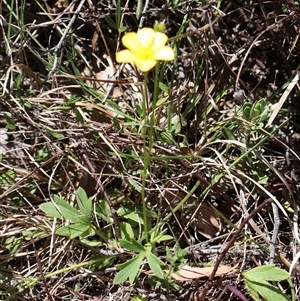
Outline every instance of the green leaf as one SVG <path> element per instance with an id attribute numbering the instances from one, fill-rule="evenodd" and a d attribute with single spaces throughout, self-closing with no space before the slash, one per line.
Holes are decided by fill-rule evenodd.
<path id="1" fill-rule="evenodd" d="M 264 265 L 255 268 L 245 273 L 244 274 L 245 279 L 258 282 L 259 281 L 278 281 L 287 280 L 289 277 L 289 273 L 286 271 L 278 268 L 273 265 Z"/>
<path id="2" fill-rule="evenodd" d="M 78 222 L 79 223 L 85 224 L 89 221 L 86 216 L 82 216 L 82 214 L 67 202 L 56 195 L 54 195 L 54 200 L 58 208 L 65 219 Z"/>
<path id="3" fill-rule="evenodd" d="M 121 19 L 121 2 L 122 1 L 118 0 L 116 4 L 116 9 L 115 13 L 116 23 L 117 27 L 120 27 Z"/>
<path id="4" fill-rule="evenodd" d="M 181 116 L 174 116 L 172 119 L 172 123 L 171 132 L 178 133 L 181 131 L 181 121 L 182 121 L 180 117 Z"/>
<path id="5" fill-rule="evenodd" d="M 113 122 L 115 129 L 116 127 L 116 131 L 119 132 L 121 131 L 121 127 L 119 122 L 115 117 L 113 118 L 112 119 Z"/>
<path id="6" fill-rule="evenodd" d="M 226 128 L 223 128 L 222 131 L 223 136 L 227 139 L 230 140 L 236 141 L 237 140 L 233 133 L 230 129 Z"/>
<path id="7" fill-rule="evenodd" d="M 143 116 L 143 111 L 141 107 L 137 104 L 135 107 L 135 110 L 138 116 Z"/>
<path id="8" fill-rule="evenodd" d="M 127 27 L 126 26 L 122 26 L 118 29 L 119 33 L 122 33 L 126 31 L 127 29 Z"/>
<path id="9" fill-rule="evenodd" d="M 88 217 L 83 215 L 68 203 L 56 195 L 54 195 L 54 200 L 55 204 L 51 203 L 46 203 L 39 206 L 41 210 L 45 212 L 48 215 L 52 217 L 62 218 L 84 225 L 90 224 L 90 221 Z"/>
<path id="10" fill-rule="evenodd" d="M 278 268 L 273 265 L 265 265 L 253 269 L 243 274 L 247 288 L 253 299 L 257 301 L 260 300 L 259 295 L 266 301 L 289 301 L 290 299 L 278 289 L 274 286 L 267 281 L 279 281 L 288 280 L 291 288 L 293 291 L 293 288 L 289 279 L 290 277 L 288 272 L 284 270 Z"/>
<path id="11" fill-rule="evenodd" d="M 251 109 L 250 112 L 250 119 L 253 119 L 257 117 L 260 113 L 261 108 L 260 104 L 256 103 L 258 104 L 254 104 Z"/>
<path id="12" fill-rule="evenodd" d="M 110 208 L 108 204 L 105 200 L 100 200 L 95 206 L 95 211 L 98 217 L 104 220 L 109 223 L 110 223 L 114 220 L 111 217 L 111 213 Z"/>
<path id="13" fill-rule="evenodd" d="M 245 280 L 246 285 L 249 292 L 249 293 L 254 300 L 256 301 L 260 301 L 260 298 L 257 292 L 256 287 L 251 281 L 247 281 Z"/>
<path id="14" fill-rule="evenodd" d="M 159 87 L 163 92 L 168 93 L 169 91 L 169 90 L 168 86 L 161 82 L 159 82 Z"/>
<path id="15" fill-rule="evenodd" d="M 161 234 L 157 236 L 153 241 L 154 242 L 161 243 L 159 242 L 175 239 L 172 237 L 174 236 Z"/>
<path id="16" fill-rule="evenodd" d="M 40 205 L 39 206 L 39 207 L 47 216 L 54 217 L 62 219 L 63 217 L 61 213 L 60 213 L 52 202 L 46 202 L 48 203 L 44 203 Z"/>
<path id="17" fill-rule="evenodd" d="M 141 191 L 141 185 L 137 182 L 131 177 L 128 177 L 128 180 L 131 185 L 136 189 L 136 191 L 140 193 Z"/>
<path id="18" fill-rule="evenodd" d="M 82 112 L 76 108 L 74 108 L 73 111 L 75 115 L 77 120 L 82 124 L 84 124 L 85 121 L 83 115 L 82 117 Z"/>
<path id="19" fill-rule="evenodd" d="M 139 19 L 141 16 L 143 9 L 143 0 L 137 0 L 136 15 L 136 17 L 139 21 Z"/>
<path id="20" fill-rule="evenodd" d="M 84 189 L 80 187 L 79 187 L 76 193 L 76 199 L 81 213 L 84 214 L 91 215 L 92 213 L 93 206 L 92 201 L 92 199 L 88 197 Z"/>
<path id="21" fill-rule="evenodd" d="M 4 114 L 4 118 L 6 119 L 7 125 L 6 123 L 6 128 L 10 130 L 15 130 L 16 128 L 15 122 L 13 118 L 7 114 Z"/>
<path id="22" fill-rule="evenodd" d="M 157 108 L 158 107 L 164 103 L 166 102 L 166 100 L 170 97 L 168 96 L 164 97 L 163 97 L 159 99 L 158 100 L 156 104 Z"/>
<path id="23" fill-rule="evenodd" d="M 243 106 L 243 118 L 248 121 L 250 120 L 250 113 L 252 106 L 252 104 L 251 104 L 247 102 L 247 104 L 246 102 Z"/>
<path id="24" fill-rule="evenodd" d="M 83 238 L 80 239 L 81 243 L 82 243 L 88 246 L 93 247 L 98 247 L 102 245 L 101 241 L 97 240 L 90 240 Z"/>
<path id="25" fill-rule="evenodd" d="M 9 250 L 9 254 L 13 254 L 17 252 L 18 251 L 20 247 L 21 241 L 20 239 L 13 236 L 9 236 L 11 237 L 7 237 L 2 243 L 2 247 Z"/>
<path id="26" fill-rule="evenodd" d="M 255 293 L 255 296 L 257 296 L 257 292 L 260 296 L 262 296 L 265 301 L 275 301 L 273 300 L 280 301 L 290 301 L 290 299 L 278 289 L 277 288 L 266 281 L 257 282 L 251 281 L 246 282 L 247 287 L 248 287 L 250 283 L 252 292 L 254 289 Z M 255 300 L 261 300 L 256 298 L 255 298 Z"/>
<path id="27" fill-rule="evenodd" d="M 124 248 L 130 251 L 135 252 L 139 252 L 137 253 L 144 252 L 145 252 L 145 249 L 141 244 L 134 240 L 133 239 L 129 240 L 121 240 L 123 239 L 119 240 L 120 245 Z"/>
<path id="28" fill-rule="evenodd" d="M 14 82 L 14 86 L 17 90 L 18 89 L 20 88 L 22 83 L 23 83 L 24 80 L 22 76 L 20 75 L 19 75 L 15 78 Z"/>
<path id="29" fill-rule="evenodd" d="M 111 19 L 108 15 L 104 15 L 104 18 L 108 25 L 113 29 L 117 30 L 118 28 L 118 27 L 114 20 Z"/>
<path id="30" fill-rule="evenodd" d="M 120 225 L 121 234 L 123 239 L 128 240 L 133 239 L 134 237 L 134 232 L 131 225 L 129 223 L 125 222 L 121 222 Z"/>
<path id="31" fill-rule="evenodd" d="M 172 134 L 173 133 L 167 132 L 164 132 L 160 133 L 160 139 L 161 141 L 166 143 L 170 145 L 172 145 L 176 144 L 176 143 Z"/>
<path id="32" fill-rule="evenodd" d="M 260 123 L 262 123 L 268 119 L 270 115 L 270 108 L 267 106 L 266 106 L 262 113 L 261 112 L 260 117 L 258 121 Z"/>
<path id="33" fill-rule="evenodd" d="M 27 101 L 24 102 L 24 107 L 29 108 L 27 109 L 32 109 L 32 104 Z"/>
<path id="34" fill-rule="evenodd" d="M 70 225 L 61 227 L 55 232 L 59 235 L 68 237 L 71 239 L 73 239 L 82 235 L 90 229 L 90 226 L 88 225 L 76 224 L 72 224 Z"/>
<path id="35" fill-rule="evenodd" d="M 152 253 L 148 253 L 146 256 L 149 265 L 151 269 L 158 278 L 163 278 L 163 273 L 161 267 L 163 265 L 164 265 L 162 261 Z"/>
<path id="36" fill-rule="evenodd" d="M 26 230 L 22 231 L 22 234 L 25 239 L 29 241 L 32 238 L 36 239 L 37 238 L 49 235 L 47 234 L 42 230 L 38 229 L 29 229 L 31 230 Z"/>
<path id="37" fill-rule="evenodd" d="M 144 224 L 144 222 L 142 218 L 142 214 L 137 209 L 135 206 L 120 206 L 117 210 L 117 212 L 118 216 L 122 217 L 128 220 L 131 220 L 139 224 Z"/>
<path id="38" fill-rule="evenodd" d="M 62 133 L 58 133 L 51 130 L 45 127 L 44 126 L 44 130 L 55 138 L 57 139 L 61 139 L 65 137 L 64 136 Z"/>
<path id="39" fill-rule="evenodd" d="M 156 243 L 160 243 L 160 242 L 174 239 L 173 236 L 167 235 L 164 234 L 166 230 L 164 230 L 160 231 L 158 234 L 155 232 L 153 232 L 150 237 L 151 244 Z"/>
<path id="40" fill-rule="evenodd" d="M 140 296 L 135 296 L 130 300 L 133 301 L 148 301 L 148 299 L 147 298 L 143 298 Z"/>
<path id="41" fill-rule="evenodd" d="M 67 104 L 71 105 L 69 104 L 75 104 L 83 99 L 79 96 L 71 95 L 70 99 L 67 101 Z"/>
<path id="42" fill-rule="evenodd" d="M 119 284 L 123 282 L 127 279 L 129 278 L 129 282 L 132 284 L 134 281 L 139 271 L 140 266 L 146 254 L 142 253 L 135 257 L 124 263 L 120 264 L 116 266 L 120 271 L 116 275 L 114 279 L 114 284 Z"/>

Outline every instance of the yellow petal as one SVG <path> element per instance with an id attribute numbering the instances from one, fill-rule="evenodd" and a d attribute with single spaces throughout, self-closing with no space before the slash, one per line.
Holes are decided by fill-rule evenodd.
<path id="1" fill-rule="evenodd" d="M 162 47 L 157 51 L 154 53 L 154 57 L 152 57 L 156 60 L 165 61 L 170 61 L 174 60 L 175 54 L 174 56 L 174 51 L 171 47 L 167 46 L 163 46 L 165 47 Z"/>
<path id="2" fill-rule="evenodd" d="M 142 47 L 147 49 L 148 48 L 152 48 L 153 43 L 154 43 L 155 32 L 152 28 L 148 28 L 147 27 L 140 29 L 137 33 L 137 37 L 139 41 L 140 42 Z"/>
<path id="3" fill-rule="evenodd" d="M 134 62 L 134 63 L 138 69 L 139 69 L 143 72 L 146 72 L 150 70 L 155 66 L 157 62 L 156 60 L 146 59 L 142 59 L 136 58 Z"/>
<path id="4" fill-rule="evenodd" d="M 168 39 L 167 35 L 166 35 L 163 33 L 159 32 L 155 32 L 154 41 L 152 48 L 153 51 L 155 51 L 164 46 L 166 43 Z"/>
<path id="5" fill-rule="evenodd" d="M 129 32 L 124 35 L 122 39 L 122 43 L 125 47 L 133 52 L 137 51 L 138 50 L 142 47 L 137 35 L 137 33 L 133 32 Z"/>
<path id="6" fill-rule="evenodd" d="M 122 50 L 116 53 L 116 61 L 119 63 L 130 63 L 134 61 L 135 57 L 131 51 L 126 49 L 127 50 Z"/>

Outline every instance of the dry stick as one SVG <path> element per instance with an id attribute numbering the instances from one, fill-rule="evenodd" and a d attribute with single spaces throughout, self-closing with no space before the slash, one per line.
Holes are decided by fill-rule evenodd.
<path id="1" fill-rule="evenodd" d="M 264 207 L 268 204 L 272 202 L 272 198 L 269 198 L 266 200 L 250 213 L 243 221 L 230 240 L 226 246 L 217 258 L 214 268 L 211 274 L 206 282 L 204 286 L 204 288 L 199 300 L 204 301 L 207 294 L 212 284 L 212 282 L 214 278 L 219 266 L 224 258 L 229 249 L 234 243 L 250 219 L 255 215 Z"/>
<path id="2" fill-rule="evenodd" d="M 276 204 L 272 202 L 272 207 L 274 220 L 274 224 L 272 238 L 270 242 L 270 258 L 269 263 L 273 265 L 276 251 L 276 244 L 277 238 L 279 231 L 279 227 L 281 223 L 280 217 L 279 215 L 278 208 Z"/>
<path id="3" fill-rule="evenodd" d="M 44 81 L 44 84 L 53 73 L 57 67 L 57 66 L 59 63 L 59 58 L 61 57 L 60 52 L 61 54 L 63 44 L 66 37 L 79 14 L 81 9 L 83 6 L 86 0 L 81 0 L 74 14 L 64 32 L 61 38 L 54 51 L 55 57 L 52 68 Z M 41 89 L 42 91 L 43 89 L 43 85 Z"/>
<path id="4" fill-rule="evenodd" d="M 92 176 L 96 181 L 97 186 L 103 194 L 104 197 L 109 206 L 114 220 L 116 232 L 118 238 L 121 238 L 120 224 L 119 221 L 116 211 L 113 204 L 108 195 L 101 181 L 101 178 L 96 176 L 95 174 L 96 174 L 94 166 L 93 166 L 88 157 L 82 148 L 79 149 L 79 150 L 85 162 L 88 166 L 92 174 L 91 173 Z"/>
<path id="5" fill-rule="evenodd" d="M 139 23 L 139 27 L 137 28 L 141 29 L 143 26 L 143 25 L 145 18 L 145 14 L 147 13 L 149 4 L 149 0 L 146 0 L 145 3 L 144 7 L 139 7 L 142 11 L 140 16 L 141 16 L 140 22 Z M 142 0 L 140 1 L 138 1 L 138 4 L 136 12 L 137 12 L 137 18 L 139 13 L 138 9 L 139 4 L 142 6 L 143 4 L 142 5 Z"/>
<path id="6" fill-rule="evenodd" d="M 40 259 L 37 251 L 35 245 L 33 237 L 31 235 L 30 239 L 35 252 L 36 260 L 39 272 L 40 272 L 41 278 L 43 282 L 47 296 L 48 296 L 49 301 L 54 301 L 53 297 L 52 296 L 49 291 L 47 284 L 42 267 Z"/>

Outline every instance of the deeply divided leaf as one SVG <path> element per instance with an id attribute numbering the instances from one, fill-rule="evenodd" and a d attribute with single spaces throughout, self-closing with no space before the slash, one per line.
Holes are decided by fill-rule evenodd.
<path id="1" fill-rule="evenodd" d="M 139 254 L 138 256 L 133 258 L 122 264 L 117 265 L 117 268 L 121 271 L 119 272 L 118 272 L 114 280 L 114 284 L 119 284 L 129 279 L 129 282 L 132 284 L 137 276 L 138 275 L 140 266 L 144 258 L 144 254 Z"/>

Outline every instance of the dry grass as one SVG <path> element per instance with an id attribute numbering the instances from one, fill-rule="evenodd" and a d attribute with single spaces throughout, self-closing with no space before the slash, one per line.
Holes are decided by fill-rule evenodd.
<path id="1" fill-rule="evenodd" d="M 126 238 L 124 227 L 130 224 L 135 239 L 143 242 L 142 223 L 133 219 L 142 219 L 141 174 L 144 153 L 142 132 L 143 122 L 140 112 L 142 75 L 128 65 L 118 66 L 114 59 L 122 34 L 107 23 L 107 16 L 116 21 L 117 9 L 113 2 L 22 1 L 17 3 L 3 1 L 1 7 L 0 82 L 1 86 L 0 187 L 1 200 L 0 209 L 0 295 L 2 300 L 130 300 L 135 294 L 153 300 L 236 300 L 226 288 L 229 283 L 247 294 L 241 273 L 259 265 L 272 262 L 272 238 L 276 243 L 275 265 L 287 271 L 298 251 L 299 155 L 299 83 L 289 93 L 271 125 L 266 128 L 267 120 L 245 119 L 245 102 L 253 105 L 264 98 L 268 106 L 276 105 L 296 73 L 298 62 L 299 7 L 291 1 L 281 2 L 222 1 L 210 4 L 199 1 L 152 1 L 143 17 L 138 21 L 131 3 L 122 1 L 120 24 L 135 32 L 140 25 L 152 27 L 155 21 L 165 21 L 170 43 L 176 51 L 177 57 L 173 63 L 162 66 L 160 77 L 161 86 L 151 163 L 145 189 L 151 228 L 172 236 L 172 240 L 155 244 L 157 254 L 169 268 L 171 264 L 166 258 L 166 246 L 176 255 L 176 249 L 189 248 L 183 260 L 193 265 L 214 264 L 218 256 L 224 256 L 222 264 L 239 267 L 234 272 L 214 279 L 205 297 L 203 292 L 206 279 L 183 283 L 169 282 L 141 274 L 132 286 L 127 283 L 115 286 L 116 265 L 132 258 L 133 253 L 117 244 L 121 235 Z M 59 196 L 77 209 L 76 190 L 83 188 L 94 203 L 94 211 L 89 217 L 96 231 L 85 240 L 56 235 L 56 229 L 71 222 L 46 216 L 39 206 Z M 256 215 L 252 217 L 226 253 L 222 253 L 233 233 L 257 206 L 270 198 L 276 206 L 267 205 Z M 281 221 L 278 234 L 272 237 L 276 229 L 274 224 L 277 214 Z M 149 94 L 153 93 L 153 76 L 150 72 Z M 292 278 L 297 293 L 299 287 L 296 272 Z M 290 294 L 284 283 L 281 291 Z"/>

